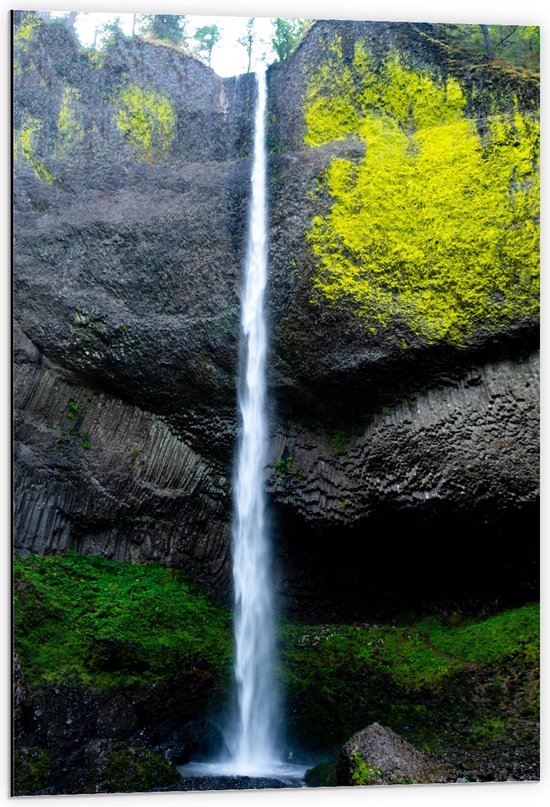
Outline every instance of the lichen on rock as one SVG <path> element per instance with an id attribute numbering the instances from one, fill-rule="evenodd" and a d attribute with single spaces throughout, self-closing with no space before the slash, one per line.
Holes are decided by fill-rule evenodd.
<path id="1" fill-rule="evenodd" d="M 117 124 L 125 139 L 139 159 L 150 162 L 160 159 L 168 150 L 175 134 L 175 114 L 168 96 L 157 93 L 152 90 L 136 85 L 132 85 L 121 91 L 120 106 L 117 113 Z"/>
<path id="2" fill-rule="evenodd" d="M 38 118 L 26 115 L 22 126 L 14 133 L 13 148 L 14 161 L 24 158 L 30 166 L 35 176 L 50 185 L 53 181 L 53 175 L 36 153 L 36 142 L 41 133 L 42 123 Z"/>
<path id="3" fill-rule="evenodd" d="M 77 106 L 80 96 L 80 92 L 77 88 L 66 85 L 64 89 L 61 102 L 57 123 L 58 134 L 57 153 L 61 157 L 76 146 L 82 141 L 84 135 L 82 126 L 78 118 L 77 110 Z"/>
<path id="4" fill-rule="evenodd" d="M 348 305 L 366 322 L 368 331 L 376 333 L 400 322 L 406 326 L 412 340 L 420 338 L 425 345 L 443 341 L 459 347 L 467 346 L 477 330 L 492 333 L 517 322 L 537 320 L 539 276 L 538 229 L 539 199 L 538 151 L 539 125 L 534 114 L 520 110 L 516 102 L 482 120 L 465 117 L 466 96 L 458 80 L 411 66 L 394 50 L 378 63 L 363 42 L 356 42 L 352 64 L 344 59 L 337 39 L 328 50 L 324 63 L 311 75 L 305 107 L 306 145 L 313 147 L 350 136 L 363 142 L 366 154 L 360 162 L 334 157 L 323 183 L 333 205 L 327 213 L 314 217 L 307 237 L 318 262 L 314 282 L 315 300 Z M 408 340 L 400 335 L 400 347 L 408 348 Z"/>

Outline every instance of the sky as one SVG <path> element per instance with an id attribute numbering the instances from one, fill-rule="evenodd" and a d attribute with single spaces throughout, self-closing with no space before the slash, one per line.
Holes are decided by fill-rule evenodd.
<path id="1" fill-rule="evenodd" d="M 231 76 L 246 72 L 248 59 L 246 48 L 237 41 L 239 37 L 243 37 L 246 32 L 247 17 L 235 16 L 195 16 L 186 15 L 187 23 L 187 33 L 192 36 L 198 27 L 214 23 L 218 25 L 222 36 L 219 42 L 213 49 L 211 66 L 220 76 Z M 79 38 L 83 45 L 90 47 L 94 44 L 94 31 L 107 23 L 113 23 L 118 17 L 122 29 L 126 35 L 131 35 L 133 14 L 127 13 L 118 13 L 93 12 L 79 14 L 75 26 Z M 255 28 L 256 41 L 253 51 L 252 70 L 256 69 L 264 58 L 269 62 L 275 61 L 275 55 L 270 45 L 272 30 L 271 17 L 255 17 Z M 62 12 L 51 12 L 53 16 L 59 16 Z"/>

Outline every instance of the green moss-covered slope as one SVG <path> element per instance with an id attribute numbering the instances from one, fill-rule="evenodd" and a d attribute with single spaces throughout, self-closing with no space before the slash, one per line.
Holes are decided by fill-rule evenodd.
<path id="1" fill-rule="evenodd" d="M 178 571 L 162 567 L 109 561 L 97 556 L 69 553 L 63 556 L 31 556 L 15 559 L 14 582 L 15 601 L 14 610 L 16 646 L 28 685 L 32 688 L 44 683 L 73 682 L 101 688 L 115 685 L 146 684 L 192 667 L 207 668 L 220 675 L 228 675 L 231 650 L 231 636 L 228 610 L 215 603 Z"/>
<path id="2" fill-rule="evenodd" d="M 428 617 L 414 624 L 358 626 L 285 626 L 282 635 L 283 660 L 282 670 L 289 703 L 292 728 L 303 742 L 336 747 L 357 731 L 375 721 L 391 727 L 425 749 L 441 749 L 454 744 L 477 748 L 492 743 L 507 732 L 513 737 L 518 717 L 534 743 L 538 710 L 539 606 L 532 603 L 481 619 L 462 619 L 458 614 L 448 619 Z"/>
<path id="3" fill-rule="evenodd" d="M 321 625 L 282 624 L 280 631 L 280 674 L 287 706 L 285 719 L 291 735 L 309 749 L 335 750 L 355 732 L 375 721 L 393 728 L 419 747 L 437 754 L 450 754 L 452 763 L 471 754 L 472 766 L 479 755 L 487 755 L 486 769 L 491 779 L 499 755 L 508 754 L 523 776 L 527 764 L 536 765 L 539 697 L 538 669 L 539 609 L 535 602 L 486 617 L 465 619 L 456 613 L 447 619 L 432 617 L 389 624 L 367 625 Z M 182 672 L 208 670 L 215 674 L 210 683 L 231 678 L 231 637 L 229 612 L 214 603 L 180 572 L 157 566 L 113 562 L 94 556 L 69 553 L 63 556 L 31 556 L 16 559 L 14 580 L 16 648 L 31 696 L 39 696 L 45 685 L 72 684 L 83 692 L 91 689 L 99 692 L 141 687 Z M 29 757 L 29 776 L 42 772 L 42 757 Z M 508 747 L 515 743 L 522 753 L 515 758 Z M 515 772 L 509 765 L 500 778 Z"/>
<path id="4" fill-rule="evenodd" d="M 320 68 L 310 76 L 305 108 L 306 144 L 313 147 L 352 136 L 365 144 L 365 158 L 359 162 L 334 158 L 321 188 L 332 200 L 329 211 L 313 219 L 308 237 L 318 265 L 313 285 L 318 299 L 351 306 L 373 334 L 399 322 L 414 339 L 429 344 L 444 341 L 462 348 L 479 332 L 492 333 L 515 324 L 535 321 L 538 313 L 539 272 L 538 231 L 539 197 L 538 163 L 539 127 L 535 114 L 522 112 L 511 97 L 508 110 L 494 108 L 494 114 L 478 119 L 465 115 L 466 95 L 459 82 L 411 65 L 396 51 L 388 53 L 384 62 L 377 61 L 365 45 L 356 42 L 353 60 L 343 57 L 341 43 L 335 38 Z M 405 349 L 409 344 L 401 329 L 400 344 Z"/>

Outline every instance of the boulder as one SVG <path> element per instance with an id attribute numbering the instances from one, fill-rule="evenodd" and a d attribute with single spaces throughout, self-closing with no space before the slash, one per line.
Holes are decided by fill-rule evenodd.
<path id="1" fill-rule="evenodd" d="M 351 737 L 341 749 L 337 766 L 337 781 L 339 785 L 411 784 L 440 783 L 455 780 L 452 773 L 420 752 L 390 729 L 382 726 L 376 722 Z"/>

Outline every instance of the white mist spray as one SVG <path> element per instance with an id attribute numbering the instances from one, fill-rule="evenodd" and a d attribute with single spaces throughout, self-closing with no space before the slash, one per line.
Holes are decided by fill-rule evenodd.
<path id="1" fill-rule="evenodd" d="M 237 689 L 237 722 L 232 751 L 234 769 L 243 774 L 263 774 L 278 764 L 274 728 L 277 715 L 278 701 L 274 679 L 274 622 L 272 584 L 270 572 L 270 549 L 265 520 L 264 476 L 267 436 L 265 403 L 266 385 L 266 355 L 267 343 L 264 307 L 264 295 L 267 277 L 267 218 L 265 125 L 266 109 L 266 75 L 262 72 L 257 74 L 258 93 L 255 116 L 254 151 L 245 281 L 241 300 L 241 322 L 244 344 L 239 405 L 242 423 L 242 435 L 239 448 L 234 490 L 233 567 L 235 602 L 235 674 Z"/>

